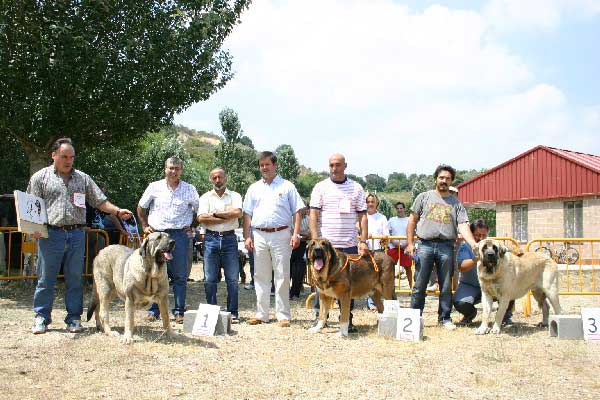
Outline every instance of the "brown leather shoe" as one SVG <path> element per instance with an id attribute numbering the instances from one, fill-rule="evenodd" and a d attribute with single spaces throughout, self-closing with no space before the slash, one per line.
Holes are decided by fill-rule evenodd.
<path id="1" fill-rule="evenodd" d="M 178 324 L 183 324 L 184 322 L 184 315 L 182 314 L 177 314 L 175 317 L 175 323 Z"/>
<path id="2" fill-rule="evenodd" d="M 250 325 L 256 325 L 261 324 L 264 322 L 260 319 L 255 317 L 247 320 L 247 323 Z"/>
<path id="3" fill-rule="evenodd" d="M 283 319 L 278 322 L 278 325 L 283 328 L 290 327 L 290 321 L 287 319 Z"/>

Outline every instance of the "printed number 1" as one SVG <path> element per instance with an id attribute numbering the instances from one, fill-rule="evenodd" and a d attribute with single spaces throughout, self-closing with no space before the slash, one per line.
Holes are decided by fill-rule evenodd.
<path id="1" fill-rule="evenodd" d="M 408 333 L 412 333 L 412 330 L 407 329 L 412 325 L 412 321 L 413 322 L 411 318 L 406 318 L 403 320 L 407 323 L 406 324 L 403 329 L 403 332 Z"/>
<path id="2" fill-rule="evenodd" d="M 589 324 L 590 327 L 588 329 L 591 334 L 595 333 L 599 330 L 598 329 L 596 325 L 596 321 L 595 318 L 588 318 Z M 593 331 L 592 329 L 593 326 Z"/>
<path id="3" fill-rule="evenodd" d="M 204 318 L 203 328 L 207 328 L 207 326 L 208 314 L 206 314 L 205 313 Z"/>

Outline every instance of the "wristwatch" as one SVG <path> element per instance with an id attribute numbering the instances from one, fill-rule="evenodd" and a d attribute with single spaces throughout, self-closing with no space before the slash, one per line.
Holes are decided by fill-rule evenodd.
<path id="1" fill-rule="evenodd" d="M 368 246 L 368 241 L 366 240 L 359 240 L 359 243 L 367 244 Z"/>
<path id="2" fill-rule="evenodd" d="M 302 239 L 302 235 L 298 233 L 298 234 L 293 235 L 300 240 Z"/>

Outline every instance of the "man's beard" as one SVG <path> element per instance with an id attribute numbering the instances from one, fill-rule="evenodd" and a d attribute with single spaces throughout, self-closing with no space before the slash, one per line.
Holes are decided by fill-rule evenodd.
<path id="1" fill-rule="evenodd" d="M 226 184 L 224 184 L 220 186 L 213 185 L 214 190 L 221 191 L 219 190 L 224 190 L 226 188 Z"/>

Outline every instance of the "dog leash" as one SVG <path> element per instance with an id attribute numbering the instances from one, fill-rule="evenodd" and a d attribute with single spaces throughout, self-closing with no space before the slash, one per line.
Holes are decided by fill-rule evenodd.
<path id="1" fill-rule="evenodd" d="M 340 272 L 344 271 L 347 267 L 349 263 L 349 261 L 353 261 L 354 262 L 358 261 L 363 257 L 360 255 L 358 255 L 354 258 L 348 255 L 344 264 L 340 270 Z M 373 268 L 375 272 L 379 272 L 379 269 L 377 264 L 371 252 L 369 251 L 368 253 L 370 257 L 373 264 Z"/>
<path id="2" fill-rule="evenodd" d="M 135 229 L 135 233 L 131 232 L 127 227 L 128 224 L 122 219 L 121 218 L 117 216 L 118 219 L 123 229 L 126 231 L 129 242 L 130 241 L 133 243 L 138 243 L 138 245 L 141 245 L 141 239 L 139 233 L 137 221 L 135 217 L 132 212 L 132 214 L 131 218 L 133 219 Z"/>

